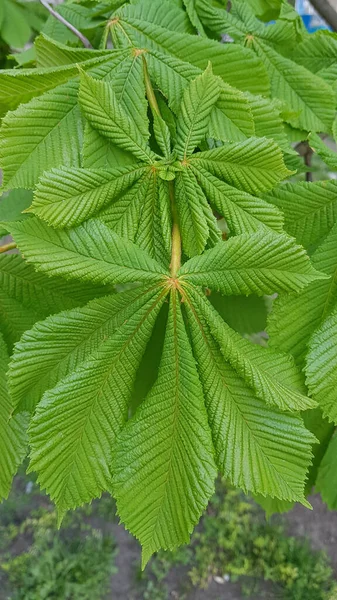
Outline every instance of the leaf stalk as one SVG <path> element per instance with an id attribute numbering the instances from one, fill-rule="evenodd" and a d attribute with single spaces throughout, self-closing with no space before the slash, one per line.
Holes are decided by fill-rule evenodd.
<path id="1" fill-rule="evenodd" d="M 171 211 L 173 224 L 172 229 L 172 247 L 170 267 L 171 277 L 175 278 L 181 265 L 181 258 L 182 250 L 181 235 L 175 200 L 174 185 L 174 181 L 169 181 L 168 183 L 171 206 Z M 149 74 L 145 56 L 143 54 L 143 63 L 145 87 L 148 100 L 152 112 L 161 117 L 159 106 L 152 85 Z"/>

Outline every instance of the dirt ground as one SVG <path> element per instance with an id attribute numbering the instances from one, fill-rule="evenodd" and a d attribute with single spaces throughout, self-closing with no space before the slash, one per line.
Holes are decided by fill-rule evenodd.
<path id="1" fill-rule="evenodd" d="M 313 548 L 319 550 L 325 550 L 330 557 L 330 559 L 337 579 L 337 512 L 330 512 L 322 502 L 319 496 L 310 496 L 310 502 L 315 510 L 311 511 L 298 504 L 291 512 L 284 516 L 285 521 L 288 526 L 289 535 L 308 538 Z M 119 549 L 119 553 L 117 559 L 118 573 L 113 576 L 111 583 L 111 592 L 105 600 L 142 600 L 143 596 L 139 592 L 139 584 L 135 579 L 135 564 L 139 557 L 140 550 L 136 541 L 132 539 L 122 526 L 112 524 L 111 529 L 116 539 Z M 240 591 L 240 585 L 229 582 L 220 584 L 213 581 L 207 590 L 195 590 L 190 593 L 185 600 L 245 600 Z M 178 573 L 174 571 L 167 581 L 170 591 L 170 598 L 179 600 L 177 593 L 180 579 L 187 577 L 184 572 Z M 265 586 L 255 597 L 251 597 L 251 600 L 275 600 L 275 595 Z"/>

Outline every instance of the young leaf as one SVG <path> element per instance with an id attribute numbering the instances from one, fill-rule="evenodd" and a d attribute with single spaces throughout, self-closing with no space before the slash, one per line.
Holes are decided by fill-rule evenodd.
<path id="1" fill-rule="evenodd" d="M 51 275 L 60 275 L 67 278 L 96 283 L 124 283 L 136 281 L 155 282 L 165 279 L 165 268 L 158 263 L 135 245 L 121 238 L 100 221 L 92 220 L 72 230 L 58 231 L 52 229 L 36 219 L 32 218 L 24 222 L 11 224 L 10 230 L 18 246 L 29 263 L 33 263 L 36 269 Z"/>
<path id="2" fill-rule="evenodd" d="M 191 174 L 185 169 L 176 177 L 175 188 L 175 196 L 179 221 L 181 229 L 184 250 L 188 256 L 193 256 L 197 254 L 201 254 L 205 248 L 209 234 L 209 230 L 206 216 L 204 212 L 205 203 L 207 209 L 207 201 L 202 191 L 198 185 L 192 173 Z"/>
<path id="3" fill-rule="evenodd" d="M 94 128 L 102 135 L 124 150 L 133 153 L 139 160 L 149 163 L 156 159 L 156 155 L 149 147 L 144 140 L 135 123 L 128 115 L 118 101 L 116 95 L 111 86 L 104 82 L 97 80 L 82 72 L 81 75 L 81 82 L 79 94 L 79 100 L 85 116 Z"/>
<path id="4" fill-rule="evenodd" d="M 46 393 L 38 405 L 30 427 L 31 460 L 30 469 L 38 472 L 38 481 L 56 503 L 60 519 L 67 510 L 83 504 L 100 495 L 102 491 L 111 489 L 110 463 L 115 451 L 116 439 L 127 419 L 129 402 L 133 383 L 140 361 L 150 336 L 155 319 L 163 302 L 163 291 L 137 311 L 89 358 L 51 390 Z"/>
<path id="5" fill-rule="evenodd" d="M 243 234 L 220 243 L 212 249 L 208 250 L 201 256 L 192 258 L 182 266 L 178 274 L 181 280 L 199 286 L 205 286 L 222 292 L 227 295 L 235 295 L 255 293 L 259 295 L 270 294 L 276 291 L 299 291 L 311 282 L 317 279 L 329 279 L 325 274 L 317 272 L 311 264 L 303 248 L 295 244 L 293 239 L 285 235 L 266 234 L 263 230 L 252 234 Z"/>
<path id="6" fill-rule="evenodd" d="M 185 90 L 182 101 L 179 115 L 177 121 L 177 139 L 175 147 L 177 153 L 178 159 L 182 160 L 187 158 L 201 142 L 207 133 L 210 114 L 220 94 L 220 86 L 218 80 L 212 73 L 211 65 L 209 65 L 205 72 L 194 80 Z"/>
<path id="7" fill-rule="evenodd" d="M 227 184 L 211 174 L 211 173 L 202 167 L 195 168 L 192 164 L 191 168 L 196 178 L 203 189 L 209 201 L 220 214 L 225 217 L 227 223 L 231 231 L 236 234 L 256 231 L 261 228 L 267 228 L 280 233 L 283 231 L 283 216 L 281 212 L 270 204 L 258 197 L 249 194 Z"/>
<path id="8" fill-rule="evenodd" d="M 13 478 L 16 472 L 18 467 L 24 458 L 26 453 L 27 445 L 26 426 L 27 428 L 27 415 L 21 415 L 11 418 L 12 408 L 8 390 L 6 374 L 8 366 L 8 360 L 7 349 L 4 341 L 0 333 L 0 501 L 7 497 L 11 488 Z"/>
<path id="9" fill-rule="evenodd" d="M 183 543 L 187 543 L 193 529 L 213 492 L 216 472 L 213 456 L 213 449 L 201 387 L 181 313 L 177 292 L 172 290 L 170 309 L 163 352 L 157 380 L 148 396 L 128 423 L 120 436 L 113 460 L 113 488 L 117 501 L 118 513 L 130 531 L 141 541 L 143 548 L 143 565 L 145 566 L 152 554 L 160 548 L 172 549 Z"/>

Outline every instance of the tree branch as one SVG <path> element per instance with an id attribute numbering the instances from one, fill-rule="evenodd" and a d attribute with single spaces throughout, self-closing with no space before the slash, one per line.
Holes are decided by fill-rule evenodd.
<path id="1" fill-rule="evenodd" d="M 329 0 L 310 0 L 310 2 L 315 9 L 326 22 L 331 26 L 334 31 L 337 31 L 337 12 L 330 3 Z"/>
<path id="2" fill-rule="evenodd" d="M 79 38 L 83 45 L 87 48 L 92 48 L 90 41 L 78 30 L 70 23 L 50 6 L 47 0 L 40 0 L 41 4 L 50 12 L 50 14 L 65 26 L 76 36 Z"/>

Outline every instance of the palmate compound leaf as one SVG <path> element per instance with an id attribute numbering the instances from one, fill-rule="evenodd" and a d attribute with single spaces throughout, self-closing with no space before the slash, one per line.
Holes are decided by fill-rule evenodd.
<path id="1" fill-rule="evenodd" d="M 309 342 L 305 368 L 307 385 L 312 397 L 318 401 L 324 417 L 326 417 L 335 424 L 337 424 L 337 322 L 337 306 L 318 329 L 316 329 Z"/>
<path id="2" fill-rule="evenodd" d="M 187 542 L 192 531 L 214 490 L 214 481 L 217 472 L 213 455 L 214 451 L 205 408 L 203 394 L 180 308 L 180 300 L 176 290 L 172 290 L 164 347 L 157 380 L 148 396 L 121 433 L 113 460 L 113 491 L 117 501 L 118 513 L 127 527 L 142 543 L 144 566 L 154 552 L 162 548 L 170 549 Z"/>
<path id="3" fill-rule="evenodd" d="M 52 279 L 42 273 L 36 273 L 31 265 L 27 264 L 19 255 L 0 255 L 0 328 L 9 349 L 19 340 L 24 331 L 31 328 L 35 322 L 60 311 L 82 305 L 91 299 L 100 296 L 108 291 L 105 287 L 92 285 L 87 283 L 65 281 L 59 278 Z"/>
<path id="4" fill-rule="evenodd" d="M 308 341 L 315 329 L 322 324 L 336 304 L 337 292 L 337 225 L 335 225 L 322 243 L 313 254 L 311 258 L 312 265 L 319 271 L 327 274 L 327 279 L 313 282 L 300 294 L 287 294 L 282 296 L 275 301 L 268 322 L 268 332 L 270 336 L 270 345 L 284 352 L 293 354 L 298 362 L 302 362 L 307 349 Z"/>
<path id="5" fill-rule="evenodd" d="M 23 222 L 10 224 L 10 231 L 27 262 L 33 264 L 36 270 L 44 272 L 50 275 L 60 275 L 66 278 L 103 284 L 114 283 L 143 282 L 154 283 L 162 280 L 166 273 L 166 269 L 142 250 L 134 244 L 120 237 L 103 223 L 98 220 L 91 220 L 76 228 L 69 230 L 56 231 L 34 217 Z"/>
<path id="6" fill-rule="evenodd" d="M 12 480 L 20 464 L 25 456 L 27 448 L 27 439 L 26 430 L 28 421 L 27 416 L 23 414 L 11 418 L 12 406 L 8 390 L 6 373 L 8 368 L 8 363 L 9 359 L 5 342 L 0 333 L 0 501 L 7 497 L 11 488 Z"/>
<path id="7" fill-rule="evenodd" d="M 252 112 L 250 106 L 250 101 L 241 91 L 222 82 L 219 98 L 211 113 L 209 128 L 209 136 L 226 141 L 241 141 L 253 135 L 255 130 Z M 167 99 L 169 106 L 175 114 L 179 114 L 181 98 L 188 82 L 201 74 L 202 70 L 167 54 L 162 53 L 155 50 L 146 53 L 146 59 L 152 79 Z"/>
<path id="8" fill-rule="evenodd" d="M 74 508 L 111 489 L 110 463 L 116 450 L 116 439 L 127 420 L 130 397 L 135 376 L 154 324 L 167 292 L 158 286 L 157 293 L 124 321 L 118 329 L 86 360 L 77 367 L 54 388 L 46 392 L 38 405 L 29 429 L 29 438 L 31 449 L 30 470 L 38 471 L 38 482 L 56 503 L 60 520 L 68 509 Z"/>
<path id="9" fill-rule="evenodd" d="M 178 273 L 182 280 L 195 285 L 207 287 L 220 291 L 226 295 L 235 295 L 255 293 L 259 295 L 269 294 L 279 291 L 299 291 L 310 283 L 319 279 L 327 280 L 328 276 L 315 270 L 304 250 L 301 246 L 296 245 L 293 239 L 284 234 L 277 235 L 261 230 L 251 234 L 244 234 L 231 238 L 225 242 L 221 242 L 201 256 L 194 257 L 184 264 Z"/>
<path id="10" fill-rule="evenodd" d="M 185 288 L 183 294 L 192 340 L 192 344 L 204 392 L 209 424 L 212 434 L 218 468 L 233 484 L 242 488 L 246 493 L 250 491 L 286 500 L 297 500 L 307 505 L 304 496 L 304 484 L 311 457 L 311 445 L 315 439 L 304 427 L 302 419 L 298 416 L 267 407 L 265 403 L 259 399 L 252 389 L 249 369 L 244 373 L 249 383 L 226 361 L 205 317 L 204 310 L 194 305 L 194 296 L 200 292 Z M 288 375 L 294 369 L 289 365 Z"/>
<path id="11" fill-rule="evenodd" d="M 306 247 L 313 245 L 320 241 L 331 229 L 336 221 L 337 215 L 337 183 L 334 179 L 325 181 L 287 183 L 276 188 L 264 196 L 265 199 L 276 206 L 283 212 L 285 220 L 285 228 L 288 233 L 296 238 L 297 242 Z"/>

